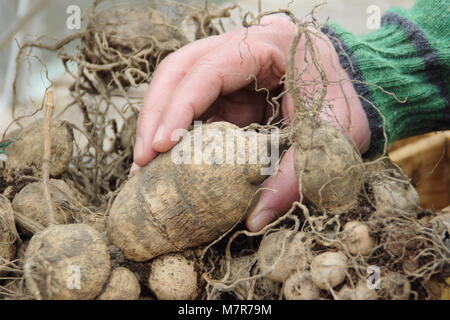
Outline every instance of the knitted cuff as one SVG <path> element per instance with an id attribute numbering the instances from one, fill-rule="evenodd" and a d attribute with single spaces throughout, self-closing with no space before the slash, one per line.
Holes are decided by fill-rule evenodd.
<path id="1" fill-rule="evenodd" d="M 449 129 L 450 125 L 450 0 L 418 0 L 411 10 L 392 9 L 383 16 L 381 29 L 366 35 L 356 36 L 335 24 L 326 25 L 321 29 L 330 39 L 339 55 L 341 65 L 348 71 L 367 114 L 371 131 L 371 145 L 364 157 L 371 158 L 382 154 L 385 146 L 396 140 L 428 132 Z"/>

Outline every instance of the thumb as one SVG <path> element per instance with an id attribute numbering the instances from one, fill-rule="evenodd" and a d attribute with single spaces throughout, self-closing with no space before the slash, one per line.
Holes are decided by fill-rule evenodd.
<path id="1" fill-rule="evenodd" d="M 294 165 L 293 147 L 291 147 L 284 156 L 280 164 L 277 174 L 270 177 L 264 181 L 261 187 L 267 189 L 261 191 L 260 198 L 255 208 L 248 216 L 246 220 L 247 229 L 253 232 L 257 232 L 286 212 L 290 209 L 293 202 L 299 199 L 299 191 L 298 182 L 295 174 Z"/>

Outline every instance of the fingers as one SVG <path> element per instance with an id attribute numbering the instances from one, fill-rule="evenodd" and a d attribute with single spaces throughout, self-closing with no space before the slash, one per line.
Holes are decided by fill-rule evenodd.
<path id="1" fill-rule="evenodd" d="M 285 58 L 281 51 L 269 45 L 263 46 L 256 42 L 252 46 L 251 50 L 245 49 L 240 52 L 238 40 L 229 42 L 226 46 L 221 47 L 199 60 L 179 83 L 172 97 L 171 103 L 167 107 L 161 117 L 161 121 L 153 142 L 153 149 L 159 152 L 166 152 L 175 145 L 177 141 L 172 141 L 171 136 L 173 131 L 180 128 L 187 128 L 191 123 L 193 119 L 197 118 L 202 114 L 217 100 L 219 96 L 228 94 L 244 87 L 254 81 L 253 75 L 267 83 L 260 84 L 270 89 L 270 85 L 278 85 L 279 75 L 274 72 L 273 65 L 283 65 Z"/>
<path id="2" fill-rule="evenodd" d="M 248 29 L 239 27 L 222 35 L 203 39 L 192 43 L 182 48 L 167 58 L 158 66 L 147 94 L 138 121 L 137 135 L 134 156 L 136 166 L 144 166 L 160 152 L 166 151 L 175 145 L 176 141 L 172 141 L 171 134 L 174 129 L 188 128 L 192 121 L 204 112 L 220 95 L 224 95 L 243 87 L 253 81 L 257 76 L 259 87 L 270 88 L 278 84 L 280 78 L 284 72 L 287 61 L 286 53 L 295 32 L 295 25 L 286 19 L 275 17 L 264 17 L 260 26 L 255 26 Z"/>
<path id="3" fill-rule="evenodd" d="M 169 103 L 172 95 L 179 82 L 183 79 L 187 71 L 198 59 L 227 39 L 227 35 L 222 35 L 200 40 L 189 44 L 170 55 L 160 63 L 153 76 L 153 79 L 150 85 L 144 100 L 138 120 L 136 140 L 134 155 L 134 161 L 137 166 L 144 166 L 158 154 L 152 147 L 153 137 L 163 111 Z"/>
<path id="4" fill-rule="evenodd" d="M 295 174 L 294 163 L 293 148 L 291 147 L 284 156 L 280 164 L 279 170 L 277 174 L 268 178 L 260 187 L 269 189 L 271 190 L 264 190 L 261 192 L 259 201 L 255 208 L 246 219 L 247 228 L 253 232 L 259 231 L 265 226 L 275 220 L 280 216 L 287 212 L 291 207 L 292 203 L 299 199 L 299 193 L 298 182 Z"/>

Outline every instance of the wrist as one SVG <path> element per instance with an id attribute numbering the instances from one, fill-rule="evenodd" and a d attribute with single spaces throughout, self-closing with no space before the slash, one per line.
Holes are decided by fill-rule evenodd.
<path id="1" fill-rule="evenodd" d="M 384 146 L 400 139 L 433 131 L 444 130 L 450 127 L 448 113 L 450 85 L 448 81 L 450 73 L 449 63 L 445 58 L 449 53 L 448 41 L 450 21 L 450 6 L 448 0 L 418 0 L 412 10 L 392 9 L 383 16 L 381 28 L 365 35 L 355 35 L 334 23 L 324 26 L 322 30 L 332 42 L 340 57 L 340 64 L 348 71 L 369 120 L 371 134 L 369 150 L 363 155 L 367 158 L 373 158 L 384 153 Z"/>

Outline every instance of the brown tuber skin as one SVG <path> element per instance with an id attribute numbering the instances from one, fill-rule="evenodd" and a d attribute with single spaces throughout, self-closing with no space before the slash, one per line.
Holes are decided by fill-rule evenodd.
<path id="1" fill-rule="evenodd" d="M 118 65 L 103 71 L 96 71 L 100 78 L 108 85 L 127 87 L 131 85 L 135 87 L 142 83 L 147 83 L 157 64 L 166 56 L 189 42 L 186 36 L 169 17 L 157 10 L 152 9 L 146 1 L 142 5 L 134 4 L 124 4 L 111 7 L 91 17 L 82 40 L 83 44 L 83 58 L 86 62 L 98 65 L 116 64 L 121 60 L 129 59 L 127 64 Z M 109 71 L 114 71 L 117 79 L 113 78 Z"/>
<path id="2" fill-rule="evenodd" d="M 124 53 L 136 52 L 154 46 L 155 40 L 160 45 L 167 50 L 172 50 L 180 47 L 187 43 L 189 39 L 177 29 L 171 28 L 172 22 L 170 18 L 159 11 L 153 9 L 148 6 L 124 5 L 109 8 L 95 15 L 90 22 L 88 26 L 89 32 L 84 39 L 87 48 L 95 48 L 96 42 L 94 38 L 94 34 L 101 34 L 108 39 L 110 46 Z"/>
<path id="3" fill-rule="evenodd" d="M 297 270 L 303 270 L 306 266 L 306 255 L 307 253 L 304 241 L 305 234 L 301 232 L 296 232 L 288 230 L 282 230 L 266 235 L 260 245 L 258 252 L 258 265 L 262 273 L 270 272 L 265 277 L 273 281 L 283 283 L 291 273 Z M 282 250 L 283 244 L 284 242 L 284 250 Z"/>
<path id="4" fill-rule="evenodd" d="M 14 218 L 10 202 L 6 197 L 0 195 L 0 277 L 6 274 L 6 271 L 2 271 L 2 265 L 6 264 L 11 261 L 15 258 L 16 247 L 17 233 L 14 222 Z"/>
<path id="5" fill-rule="evenodd" d="M 22 174 L 24 170 L 32 169 L 32 175 L 40 174 L 43 161 L 43 146 L 44 142 L 43 129 L 43 125 L 42 121 L 36 121 L 23 129 L 17 139 L 7 148 L 8 158 L 6 164 L 6 169 L 9 175 L 16 172 Z M 51 135 L 51 153 L 50 176 L 57 177 L 66 171 L 72 158 L 73 148 L 73 132 L 65 122 L 53 120 L 50 127 Z"/>
<path id="6" fill-rule="evenodd" d="M 416 190 L 410 183 L 387 180 L 379 181 L 372 184 L 372 188 L 376 205 L 378 211 L 386 210 L 389 211 L 395 209 L 414 214 L 419 205 L 419 196 Z"/>
<path id="7" fill-rule="evenodd" d="M 141 291 L 139 283 L 134 273 L 127 269 L 122 267 L 120 267 L 114 270 L 113 270 L 107 283 L 103 291 L 97 298 L 97 300 L 138 300 Z"/>
<path id="8" fill-rule="evenodd" d="M 25 252 L 24 277 L 28 290 L 36 299 L 57 300 L 90 300 L 99 295 L 110 273 L 110 259 L 106 242 L 96 230 L 84 224 L 72 224 L 70 225 L 58 225 L 52 226 L 36 234 L 31 240 Z"/>
<path id="9" fill-rule="evenodd" d="M 166 253 L 181 251 L 213 241 L 244 218 L 251 209 L 257 199 L 258 186 L 267 177 L 261 175 L 261 164 L 240 164 L 232 163 L 212 164 L 213 149 L 216 155 L 236 156 L 225 152 L 224 136 L 229 137 L 228 133 L 233 134 L 233 138 L 244 138 L 243 131 L 231 124 L 223 122 L 208 124 L 189 132 L 171 152 L 161 154 L 147 166 L 129 180 L 113 203 L 107 223 L 107 233 L 111 241 L 120 248 L 128 259 L 136 261 L 145 261 Z M 204 161 L 200 164 L 175 164 L 172 157 L 189 154 L 194 145 L 193 155 L 201 155 L 210 162 Z M 197 135 L 203 130 L 203 145 Z M 238 155 L 244 155 L 244 150 L 239 150 Z"/>
<path id="10" fill-rule="evenodd" d="M 299 180 L 300 192 L 318 207 L 323 208 L 332 213 L 341 213 L 346 211 L 357 203 L 358 196 L 363 184 L 363 161 L 349 140 L 336 130 L 331 124 L 304 115 L 295 126 L 294 139 L 294 162 L 296 174 Z"/>
<path id="11" fill-rule="evenodd" d="M 383 214 L 388 214 L 393 210 L 400 210 L 413 216 L 415 216 L 416 209 L 419 207 L 420 201 L 419 196 L 413 185 L 410 182 L 408 177 L 396 166 L 390 160 L 385 160 L 385 161 L 378 163 L 376 168 L 372 172 L 372 176 L 369 180 L 375 202 L 375 204 L 377 211 Z"/>
<path id="12" fill-rule="evenodd" d="M 48 209 L 46 201 L 44 201 L 43 184 L 42 182 L 36 182 L 27 185 L 16 195 L 12 203 L 14 210 L 21 214 L 23 216 L 30 219 L 44 227 L 48 226 L 48 219 L 47 215 Z M 68 224 L 74 222 L 73 214 L 69 209 L 70 200 L 74 195 L 72 190 L 64 181 L 60 180 L 50 179 L 49 186 L 52 202 L 54 207 L 55 221 L 59 224 Z M 33 230 L 31 230 L 27 224 L 20 219 L 18 219 L 18 223 L 25 233 L 29 234 L 33 234 Z"/>
<path id="13" fill-rule="evenodd" d="M 406 277 L 398 273 L 391 272 L 381 278 L 381 289 L 386 291 L 390 299 L 395 300 L 405 300 L 409 298 L 411 291 L 411 285 Z"/>
<path id="14" fill-rule="evenodd" d="M 320 289 L 316 286 L 312 280 L 309 272 L 305 272 L 297 271 L 290 275 L 287 279 L 284 285 L 284 290 L 283 292 L 286 300 L 316 300 L 320 298 Z"/>
<path id="15" fill-rule="evenodd" d="M 148 282 L 149 287 L 156 296 L 158 300 L 194 300 L 199 294 L 198 280 L 198 275 L 196 270 L 195 261 L 187 258 L 180 254 L 168 254 L 154 259 L 151 263 L 151 270 Z"/>

